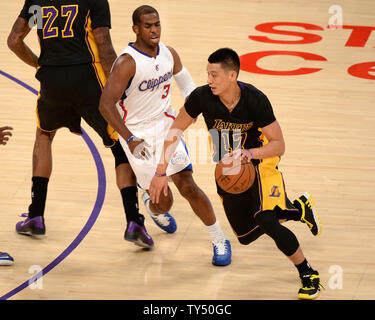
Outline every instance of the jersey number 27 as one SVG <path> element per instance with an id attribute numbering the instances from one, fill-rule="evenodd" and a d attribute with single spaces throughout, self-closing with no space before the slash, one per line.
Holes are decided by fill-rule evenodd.
<path id="1" fill-rule="evenodd" d="M 59 31 L 58 27 L 53 27 L 54 22 L 59 17 L 59 12 L 57 8 L 53 6 L 42 7 L 42 15 L 43 19 L 47 19 L 43 27 L 43 39 L 53 38 L 59 36 Z M 65 26 L 61 33 L 63 38 L 74 37 L 73 26 L 74 20 L 76 19 L 78 12 L 78 5 L 65 5 L 61 7 L 61 16 L 66 19 Z"/>

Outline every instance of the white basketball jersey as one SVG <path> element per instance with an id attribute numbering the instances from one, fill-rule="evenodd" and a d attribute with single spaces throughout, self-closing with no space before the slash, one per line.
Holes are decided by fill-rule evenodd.
<path id="1" fill-rule="evenodd" d="M 173 57 L 170 51 L 165 45 L 160 42 L 156 58 L 142 52 L 137 49 L 130 42 L 126 49 L 120 55 L 127 53 L 132 56 L 136 64 L 136 71 L 134 77 L 132 78 L 121 99 L 117 104 L 118 109 L 124 121 L 127 125 L 135 125 L 150 120 L 167 111 L 170 106 L 172 85 L 172 81 L 174 62 Z"/>

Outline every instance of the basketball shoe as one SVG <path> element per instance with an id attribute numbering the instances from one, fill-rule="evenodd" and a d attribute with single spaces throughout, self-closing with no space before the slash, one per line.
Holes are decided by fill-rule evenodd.
<path id="1" fill-rule="evenodd" d="M 0 265 L 7 266 L 12 265 L 14 263 L 14 259 L 7 253 L 3 252 L 0 252 Z"/>
<path id="2" fill-rule="evenodd" d="M 177 227 L 176 222 L 174 218 L 171 214 L 167 212 L 162 214 L 153 214 L 153 213 L 149 207 L 150 203 L 150 198 L 149 194 L 145 191 L 142 196 L 142 199 L 147 210 L 147 211 L 156 225 L 164 231 L 168 233 L 174 233 L 177 229 Z"/>
<path id="3" fill-rule="evenodd" d="M 126 240 L 132 242 L 136 245 L 140 246 L 141 247 L 148 248 L 150 249 L 154 247 L 154 243 L 150 235 L 148 234 L 146 229 L 144 225 L 141 225 L 133 221 L 130 221 L 127 225 L 127 227 L 125 231 L 124 238 Z"/>
<path id="4" fill-rule="evenodd" d="M 320 281 L 320 277 L 318 272 L 314 270 L 310 271 L 307 271 L 301 274 L 300 279 L 301 277 L 301 287 L 299 290 L 298 295 L 298 299 L 312 300 L 317 298 L 319 295 L 321 286 Z"/>
<path id="5" fill-rule="evenodd" d="M 213 243 L 213 247 L 214 255 L 212 260 L 212 264 L 218 266 L 225 266 L 230 264 L 231 262 L 231 248 L 230 241 L 226 239 L 223 241 L 217 243 Z"/>
<path id="6" fill-rule="evenodd" d="M 301 214 L 301 216 L 300 221 L 307 224 L 310 230 L 314 236 L 319 236 L 321 232 L 321 222 L 316 209 L 315 205 L 315 201 L 309 192 L 304 193 L 304 194 L 294 201 L 294 205 L 298 208 L 300 208 Z"/>
<path id="7" fill-rule="evenodd" d="M 44 222 L 44 218 L 41 216 L 37 216 L 33 218 L 30 219 L 26 213 L 24 213 L 20 216 L 27 218 L 23 221 L 21 221 L 16 224 L 16 232 L 20 234 L 31 235 L 44 235 L 46 231 L 46 228 Z"/>

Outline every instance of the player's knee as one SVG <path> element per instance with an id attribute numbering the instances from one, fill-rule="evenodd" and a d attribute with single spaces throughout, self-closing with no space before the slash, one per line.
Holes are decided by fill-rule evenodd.
<path id="1" fill-rule="evenodd" d="M 263 231 L 267 234 L 271 236 L 280 225 L 275 213 L 272 211 L 265 211 L 258 213 L 255 217 L 256 222 Z"/>
<path id="2" fill-rule="evenodd" d="M 255 218 L 256 222 L 263 231 L 274 240 L 278 248 L 282 252 L 287 256 L 289 256 L 296 252 L 297 248 L 299 247 L 299 243 L 294 233 L 279 223 L 276 213 L 272 211 L 263 211 L 265 212 L 258 213 Z"/>
<path id="3" fill-rule="evenodd" d="M 254 241 L 256 239 L 252 239 L 252 237 L 249 237 L 245 236 L 243 237 L 238 237 L 238 240 L 240 244 L 244 245 L 248 245 Z"/>
<path id="4" fill-rule="evenodd" d="M 130 165 L 131 164 L 123 163 L 116 167 L 116 179 L 117 185 L 120 190 L 126 187 L 131 186 L 136 186 L 137 184 L 137 180 L 133 170 L 132 169 Z"/>
<path id="5" fill-rule="evenodd" d="M 192 198 L 196 197 L 199 191 L 199 189 L 195 183 L 191 183 L 187 182 L 188 183 L 183 183 L 180 185 L 179 185 L 178 189 L 182 197 L 183 196 L 185 198 Z"/>
<path id="6" fill-rule="evenodd" d="M 248 245 L 256 240 L 263 234 L 262 230 L 258 227 L 247 234 L 240 236 L 237 237 L 238 241 L 243 245 Z"/>

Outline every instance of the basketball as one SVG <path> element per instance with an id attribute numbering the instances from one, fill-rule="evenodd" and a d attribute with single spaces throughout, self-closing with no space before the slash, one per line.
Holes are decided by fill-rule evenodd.
<path id="1" fill-rule="evenodd" d="M 255 170 L 254 165 L 250 162 L 242 162 L 238 159 L 234 159 L 234 160 L 226 158 L 221 160 L 216 166 L 215 171 L 215 177 L 216 181 L 220 188 L 229 193 L 233 194 L 237 194 L 242 193 L 249 189 L 252 185 L 255 179 Z"/>

